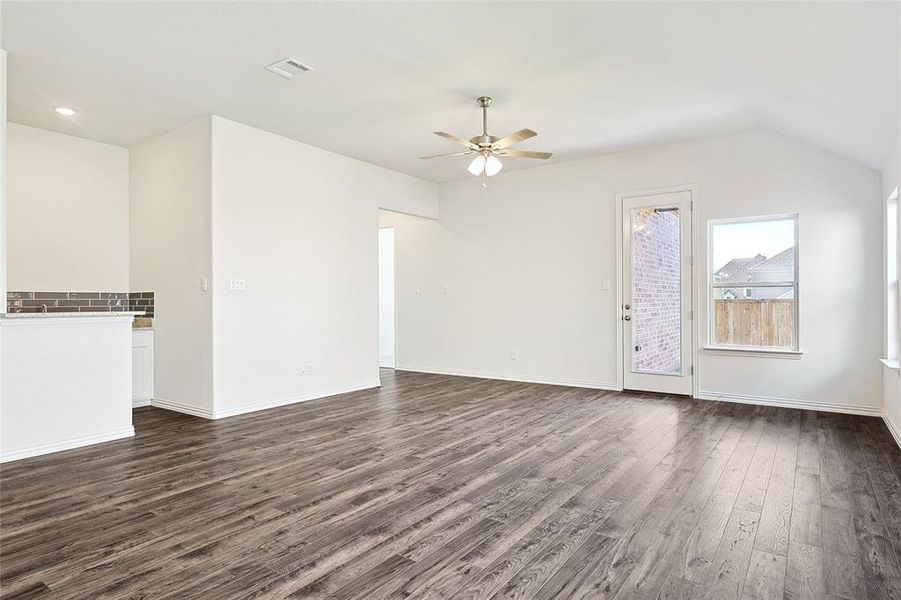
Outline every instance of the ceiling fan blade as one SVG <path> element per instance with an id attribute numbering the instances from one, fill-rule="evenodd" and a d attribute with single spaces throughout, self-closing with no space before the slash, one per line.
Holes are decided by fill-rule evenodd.
<path id="1" fill-rule="evenodd" d="M 475 153 L 471 151 L 467 151 L 452 153 L 447 153 L 443 154 L 420 157 L 418 157 L 422 160 L 426 160 L 440 158 L 453 157 L 467 155 Z"/>
<path id="2" fill-rule="evenodd" d="M 530 138 L 538 135 L 535 131 L 525 128 L 498 140 L 492 144 L 492 148 L 497 149 L 501 149 L 513 144 Z"/>
<path id="3" fill-rule="evenodd" d="M 449 140 L 467 147 L 467 148 L 474 149 L 475 145 L 452 134 L 447 132 L 435 131 L 434 134 Z"/>
<path id="4" fill-rule="evenodd" d="M 500 156 L 524 158 L 547 159 L 551 157 L 553 153 L 536 151 L 514 150 L 502 150 L 496 153 Z"/>

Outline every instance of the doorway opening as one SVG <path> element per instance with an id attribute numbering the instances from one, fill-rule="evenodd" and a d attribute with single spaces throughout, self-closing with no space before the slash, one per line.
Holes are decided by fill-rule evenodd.
<path id="1" fill-rule="evenodd" d="M 379 367 L 394 369 L 396 362 L 396 332 L 395 281 L 395 227 L 380 227 L 378 243 L 379 287 Z"/>

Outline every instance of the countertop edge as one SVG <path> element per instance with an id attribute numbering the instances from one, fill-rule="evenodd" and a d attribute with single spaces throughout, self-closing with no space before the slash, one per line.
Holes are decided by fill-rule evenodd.
<path id="1" fill-rule="evenodd" d="M 146 314 L 142 311 L 138 312 L 132 311 L 121 311 L 117 312 L 67 312 L 45 313 L 0 313 L 0 323 L 7 325 L 31 323 L 48 323 L 64 321 L 69 322 L 112 321 L 125 321 L 132 322 L 135 316 L 140 316 Z"/>

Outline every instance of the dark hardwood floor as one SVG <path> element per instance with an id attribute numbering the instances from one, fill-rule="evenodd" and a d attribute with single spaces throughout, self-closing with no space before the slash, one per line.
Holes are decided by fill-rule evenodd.
<path id="1" fill-rule="evenodd" d="M 0 471 L 0 584 L 3 598 L 431 598 L 442 599 L 523 598 L 901 599 L 901 453 L 880 419 L 684 399 L 388 371 L 382 388 L 212 422 L 150 407 L 135 411 L 136 438 L 7 464 Z"/>

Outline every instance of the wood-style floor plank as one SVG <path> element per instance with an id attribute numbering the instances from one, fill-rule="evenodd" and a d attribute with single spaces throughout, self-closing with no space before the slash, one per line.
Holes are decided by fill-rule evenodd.
<path id="1" fill-rule="evenodd" d="M 783 596 L 786 560 L 783 556 L 753 549 L 743 588 L 742 600 L 780 600 Z"/>
<path id="2" fill-rule="evenodd" d="M 624 393 L 384 370 L 382 387 L 212 422 L 154 408 L 135 410 L 135 438 L 6 464 L 0 467 L 0 598 L 250 598 L 479 600 L 489 598 L 638 598 L 863 598 L 879 600 L 901 597 L 898 548 L 901 543 L 901 452 L 880 419 L 633 393 Z"/>

